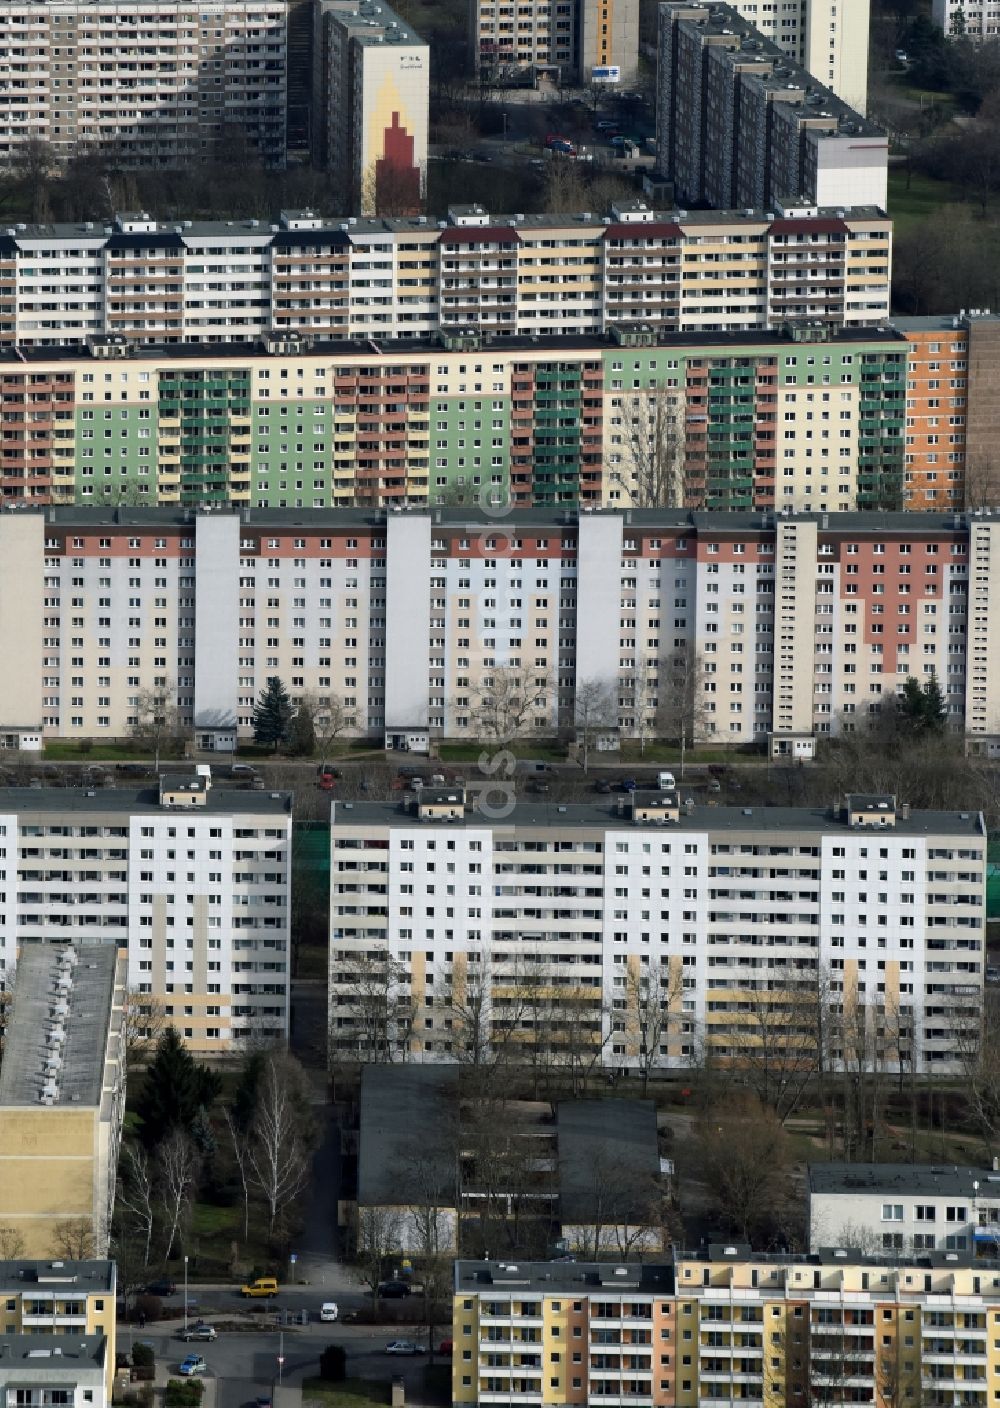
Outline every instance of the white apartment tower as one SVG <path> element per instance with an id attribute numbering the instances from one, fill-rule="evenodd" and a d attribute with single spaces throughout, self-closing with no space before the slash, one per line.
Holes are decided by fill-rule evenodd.
<path id="1" fill-rule="evenodd" d="M 249 1040 L 283 1040 L 288 1030 L 291 817 L 291 794 L 213 789 L 204 778 L 162 777 L 160 790 L 0 789 L 0 897 L 0 958 L 9 968 L 21 946 L 72 941 L 83 955 L 90 944 L 128 947 L 128 986 L 158 1002 L 193 1050 L 207 1053 L 228 1051 Z"/>

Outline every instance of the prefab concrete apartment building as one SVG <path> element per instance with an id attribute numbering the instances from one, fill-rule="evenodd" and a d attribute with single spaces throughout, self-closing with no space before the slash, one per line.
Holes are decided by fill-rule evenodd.
<path id="1" fill-rule="evenodd" d="M 912 811 L 892 797 L 851 796 L 834 809 L 699 807 L 679 803 L 676 794 L 642 793 L 590 805 L 486 799 L 475 806 L 456 787 L 393 803 L 335 803 L 331 827 L 330 1058 L 350 1060 L 358 1048 L 360 973 L 384 972 L 391 999 L 381 1011 L 386 1049 L 397 1059 L 449 1062 L 459 1059 L 463 1014 L 482 1003 L 491 1033 L 503 1031 L 509 1049 L 569 1062 L 583 1050 L 609 1068 L 688 1067 L 706 1055 L 736 1068 L 763 1031 L 785 1059 L 815 1060 L 818 1042 L 826 1040 L 825 1069 L 835 1071 L 855 1059 L 854 1030 L 869 1027 L 885 1069 L 955 1070 L 964 1043 L 978 1030 L 982 1002 L 986 839 L 981 815 Z M 635 994 L 660 995 L 668 1017 L 651 1032 Z M 819 1002 L 829 1002 L 831 1030 L 821 1037 Z M 783 1015 L 762 1028 L 761 1005 Z M 830 995 L 819 998 L 827 973 Z"/>
<path id="2" fill-rule="evenodd" d="M 727 5 L 689 3 L 685 0 L 666 0 L 659 5 L 657 80 L 657 158 L 662 173 L 673 181 L 679 200 L 723 208 L 799 201 L 820 206 L 844 206 L 858 201 L 883 207 L 886 199 L 888 137 Z"/>
<path id="3" fill-rule="evenodd" d="M 9 965 L 32 945 L 73 943 L 84 966 L 92 945 L 128 948 L 128 982 L 140 1004 L 145 996 L 160 1006 L 194 1052 L 223 1053 L 251 1040 L 284 1040 L 288 1030 L 291 795 L 197 786 L 194 779 L 163 777 L 159 790 L 0 789 L 0 832 L 5 848 L 0 864 L 0 957 Z"/>
<path id="4" fill-rule="evenodd" d="M 941 683 L 951 720 L 980 751 L 994 749 L 1000 739 L 1000 631 L 1000 520 L 993 514 L 690 513 L 682 510 L 575 511 L 556 508 L 515 510 L 502 518 L 478 517 L 459 508 L 382 514 L 360 510 L 213 511 L 55 508 L 0 513 L 0 628 L 8 664 L 0 733 L 29 727 L 49 738 L 117 738 L 130 734 L 137 693 L 165 677 L 174 683 L 179 717 L 201 749 L 251 736 L 254 704 L 269 675 L 279 674 L 292 694 L 338 695 L 354 720 L 349 734 L 383 739 L 387 726 L 458 739 L 477 736 L 473 705 L 483 680 L 499 668 L 528 666 L 541 681 L 538 700 L 522 727 L 526 736 L 551 737 L 574 713 L 575 691 L 589 681 L 605 682 L 618 699 L 618 724 L 626 737 L 655 734 L 660 662 L 678 649 L 692 649 L 704 660 L 704 738 L 717 744 L 762 742 L 770 735 L 825 735 L 865 717 L 913 676 Z"/>
<path id="5" fill-rule="evenodd" d="M 870 16 L 870 0 L 780 0 L 731 0 L 731 8 L 756 27 L 762 36 L 773 43 L 851 107 L 862 113 L 866 110 Z"/>
<path id="6" fill-rule="evenodd" d="M 287 0 L 209 0 L 192 6 L 176 0 L 54 0 L 4 0 L 0 7 L 0 49 L 5 55 L 5 92 L 0 114 L 0 166 L 8 166 L 29 141 L 41 141 L 63 160 L 85 151 L 107 152 L 125 166 L 176 166 L 200 160 L 226 139 L 244 142 L 266 162 L 280 166 L 285 160 L 287 84 Z"/>
<path id="7" fill-rule="evenodd" d="M 706 1401 L 789 1407 L 808 1402 L 923 1402 L 934 1408 L 986 1408 L 1000 1389 L 1000 1366 L 993 1346 L 1000 1321 L 1000 1262 L 954 1252 L 866 1255 L 857 1249 L 829 1247 L 812 1254 L 755 1254 L 745 1245 L 712 1245 L 697 1253 L 676 1252 L 671 1264 L 459 1261 L 454 1268 L 452 1393 L 454 1404 L 524 1403 L 534 1408 L 603 1403 L 649 1408 L 693 1408 Z"/>
<path id="8" fill-rule="evenodd" d="M 191 342 L 254 342 L 271 333 L 330 339 L 410 339 L 444 332 L 485 336 L 599 334 L 620 323 L 643 323 L 659 331 L 744 331 L 777 328 L 791 319 L 837 326 L 874 326 L 888 318 L 893 224 L 882 207 L 843 202 L 828 211 L 809 201 L 768 205 L 755 210 L 663 211 L 636 197 L 615 202 L 606 214 L 582 211 L 564 215 L 500 214 L 479 205 L 452 206 L 442 222 L 415 215 L 381 219 L 325 218 L 314 210 L 284 211 L 271 220 L 158 222 L 142 211 L 118 215 L 108 222 L 0 227 L 0 345 L 60 346 L 103 335 L 158 345 Z"/>

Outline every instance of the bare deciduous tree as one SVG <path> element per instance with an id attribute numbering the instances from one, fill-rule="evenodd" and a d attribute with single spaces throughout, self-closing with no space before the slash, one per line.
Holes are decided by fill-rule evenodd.
<path id="1" fill-rule="evenodd" d="M 85 1215 L 72 1218 L 64 1219 L 57 1223 L 52 1235 L 52 1245 L 54 1253 L 59 1257 L 68 1260 L 86 1260 L 92 1258 L 96 1252 L 94 1230 L 91 1219 Z"/>
<path id="2" fill-rule="evenodd" d="M 667 959 L 659 971 L 630 967 L 626 976 L 624 996 L 613 1000 L 612 1019 L 616 1025 L 620 1022 L 624 1032 L 629 1065 L 638 1070 L 642 1080 L 642 1092 L 646 1095 L 650 1078 L 656 1066 L 663 1063 L 661 1048 L 668 1044 L 671 1033 L 679 1023 L 683 980 L 681 967 Z"/>
<path id="3" fill-rule="evenodd" d="M 122 1150 L 117 1187 L 117 1204 L 119 1219 L 124 1225 L 125 1233 L 133 1235 L 143 1248 L 142 1263 L 144 1267 L 149 1265 L 155 1223 L 154 1174 L 146 1150 L 138 1141 L 129 1141 Z"/>
<path id="4" fill-rule="evenodd" d="M 18 1260 L 24 1257 L 26 1248 L 25 1238 L 18 1229 L 11 1227 L 0 1227 L 0 1261 Z"/>
<path id="5" fill-rule="evenodd" d="M 1000 1151 L 1000 998 L 995 989 L 986 988 L 984 995 L 982 1017 L 972 1013 L 959 1027 L 959 1053 L 965 1094 L 972 1117 L 985 1143 L 987 1156 L 991 1159 Z"/>
<path id="6" fill-rule="evenodd" d="M 199 1165 L 199 1156 L 196 1146 L 187 1133 L 180 1129 L 174 1129 L 158 1146 L 156 1154 L 160 1203 L 163 1209 L 166 1232 L 164 1259 L 170 1258 L 195 1188 Z"/>
<path id="7" fill-rule="evenodd" d="M 484 741 L 509 740 L 533 730 L 534 721 L 541 711 L 538 707 L 548 704 L 552 690 L 551 676 L 546 668 L 508 664 L 485 667 L 480 677 L 470 688 L 470 717 L 477 736 Z"/>
<path id="8" fill-rule="evenodd" d="M 356 1254 L 362 1281 L 375 1297 L 381 1284 L 389 1257 L 401 1247 L 402 1215 L 396 1207 L 359 1207 L 358 1216 Z"/>
<path id="9" fill-rule="evenodd" d="M 705 667 L 701 656 L 692 642 L 675 649 L 659 662 L 658 670 L 656 718 L 658 734 L 670 741 L 676 742 L 680 750 L 679 776 L 683 780 L 685 773 L 685 757 L 687 748 L 702 739 L 710 737 L 715 731 L 714 718 L 705 695 Z"/>
<path id="10" fill-rule="evenodd" d="M 582 747 L 582 761 L 584 772 L 588 772 L 590 750 L 600 732 L 618 726 L 618 707 L 614 684 L 607 681 L 593 679 L 579 683 L 575 693 L 574 722 L 578 746 Z"/>
<path id="11" fill-rule="evenodd" d="M 620 461 L 612 466 L 611 481 L 630 505 L 639 508 L 669 508 L 683 506 L 685 502 L 683 412 L 682 398 L 680 392 L 660 386 L 625 397 L 621 412 L 623 435 Z"/>
<path id="12" fill-rule="evenodd" d="M 811 980 L 804 980 L 802 989 L 773 987 L 755 989 L 741 1000 L 739 1014 L 734 1014 L 728 1037 L 732 1063 L 763 1105 L 769 1106 L 782 1124 L 795 1113 L 821 1069 L 822 1052 L 821 1031 L 821 993 Z"/>
<path id="13" fill-rule="evenodd" d="M 138 987 L 130 986 L 126 989 L 123 1010 L 123 1028 L 126 1058 L 129 1065 L 144 1063 L 155 1047 L 165 1027 L 165 1007 L 162 1001 L 148 993 L 141 992 Z"/>
<path id="14" fill-rule="evenodd" d="M 248 1136 L 237 1127 L 231 1110 L 226 1106 L 224 1116 L 241 1185 L 244 1204 L 244 1240 L 248 1239 L 249 1231 L 250 1175 L 249 1146 Z"/>
<path id="15" fill-rule="evenodd" d="M 311 716 L 316 747 L 324 765 L 337 739 L 348 732 L 356 732 L 360 726 L 358 708 L 347 706 L 343 695 L 333 691 L 322 692 L 304 694 L 298 698 L 298 708 L 307 710 Z"/>
<path id="16" fill-rule="evenodd" d="M 129 728 L 131 736 L 153 752 L 156 772 L 159 773 L 161 750 L 180 736 L 180 717 L 177 702 L 177 685 L 167 677 L 163 677 L 162 681 L 150 687 L 138 690 L 133 697 L 135 701 L 131 708 Z"/>
<path id="17" fill-rule="evenodd" d="M 331 1003 L 329 1051 L 331 1062 L 341 1050 L 364 1063 L 388 1063 L 407 1060 L 418 1009 L 410 992 L 408 972 L 405 965 L 383 951 L 361 954 L 351 954 L 335 961 L 334 995 Z"/>
<path id="18" fill-rule="evenodd" d="M 711 1108 L 698 1123 L 697 1146 L 703 1172 L 719 1212 L 730 1226 L 749 1242 L 773 1214 L 785 1191 L 785 1173 L 788 1157 L 788 1141 L 786 1133 L 772 1110 L 761 1106 L 754 1098 Z"/>
<path id="19" fill-rule="evenodd" d="M 304 1125 L 305 1099 L 298 1071 L 289 1060 L 279 1060 L 272 1056 L 268 1060 L 259 1088 L 256 1108 L 247 1143 L 247 1155 L 252 1181 L 259 1191 L 267 1208 L 269 1233 L 274 1234 L 280 1211 L 293 1204 L 309 1180 L 311 1148 Z"/>

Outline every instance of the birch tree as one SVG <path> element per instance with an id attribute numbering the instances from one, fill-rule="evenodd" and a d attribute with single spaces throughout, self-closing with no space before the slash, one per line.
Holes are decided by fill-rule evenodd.
<path id="1" fill-rule="evenodd" d="M 167 1233 L 164 1254 L 165 1261 L 170 1259 L 183 1221 L 188 1210 L 197 1179 L 199 1156 L 193 1141 L 188 1134 L 176 1127 L 159 1145 L 156 1152 L 159 1180 L 160 1196 Z"/>
<path id="2" fill-rule="evenodd" d="M 294 1203 L 307 1184 L 309 1178 L 311 1147 L 303 1126 L 303 1103 L 301 1086 L 294 1078 L 288 1062 L 279 1062 L 271 1056 L 267 1063 L 258 1092 L 257 1106 L 247 1143 L 247 1155 L 251 1180 L 259 1191 L 268 1211 L 268 1231 L 273 1234 L 281 1211 Z"/>

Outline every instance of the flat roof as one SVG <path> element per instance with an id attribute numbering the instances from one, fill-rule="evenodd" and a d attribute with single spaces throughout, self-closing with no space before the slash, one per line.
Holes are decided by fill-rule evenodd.
<path id="1" fill-rule="evenodd" d="M 23 1378 L 26 1388 L 39 1381 L 72 1383 L 75 1376 L 88 1369 L 103 1374 L 108 1339 L 104 1334 L 35 1334 L 0 1335 L 0 1382 L 8 1389 L 17 1387 Z"/>
<path id="2" fill-rule="evenodd" d="M 456 821 L 422 820 L 401 802 L 335 802 L 331 804 L 332 825 L 346 828 L 377 826 L 414 829 L 445 828 L 461 825 L 502 831 L 509 828 L 584 829 L 596 831 L 643 829 L 668 837 L 674 833 L 794 831 L 819 835 L 837 833 L 860 835 L 882 834 L 879 828 L 852 829 L 843 814 L 820 808 L 695 806 L 687 811 L 682 804 L 678 822 L 664 823 L 633 822 L 629 815 L 619 813 L 615 801 L 603 799 L 585 803 L 560 803 L 528 798 L 516 801 L 502 820 L 485 817 L 475 810 L 475 802 L 467 808 L 464 817 Z M 985 837 L 979 812 L 930 811 L 912 810 L 907 818 L 897 812 L 894 825 L 885 827 L 885 833 L 919 836 Z"/>
<path id="3" fill-rule="evenodd" d="M 809 1164 L 808 1169 L 809 1193 L 852 1195 L 865 1192 L 922 1195 L 936 1194 L 973 1198 L 977 1194 L 1000 1199 L 1000 1172 L 969 1166 L 897 1163 L 857 1164 L 839 1162 Z"/>
<path id="4" fill-rule="evenodd" d="M 405 1064 L 367 1064 L 362 1071 L 359 1124 L 358 1197 L 359 1206 L 395 1206 L 426 1203 L 433 1195 L 446 1207 L 455 1207 L 458 1104 L 458 1067 Z"/>
<path id="5" fill-rule="evenodd" d="M 802 1266 L 864 1266 L 899 1270 L 916 1268 L 949 1269 L 973 1267 L 992 1272 L 1000 1272 L 1000 1259 L 979 1257 L 972 1251 L 955 1251 L 867 1252 L 851 1247 L 824 1247 L 812 1252 L 756 1252 L 743 1242 L 716 1243 L 691 1251 L 676 1251 L 675 1263 L 696 1263 L 701 1265 L 724 1263 L 793 1267 Z"/>
<path id="6" fill-rule="evenodd" d="M 468 356 L 471 351 L 562 355 L 567 350 L 640 356 L 652 347 L 675 351 L 712 349 L 733 351 L 754 348 L 814 351 L 818 347 L 892 343 L 907 344 L 903 333 L 887 323 L 839 328 L 806 339 L 782 330 L 683 331 L 667 333 L 654 324 L 620 324 L 626 336 L 639 330 L 653 341 L 634 345 L 612 333 L 570 333 L 562 336 L 517 334 L 503 337 L 475 334 L 474 348 L 448 348 L 445 333 L 411 338 L 361 339 L 305 338 L 297 351 L 286 353 L 260 338 L 175 343 L 129 342 L 126 355 L 110 359 L 96 355 L 82 342 L 16 347 L 7 343 L 0 348 L 0 364 L 13 366 L 52 363 L 110 363 L 123 367 L 132 362 L 202 363 L 245 362 L 259 358 L 288 362 L 289 356 L 315 359 L 353 357 L 369 362 L 382 358 L 405 360 L 421 354 L 430 359 L 449 351 Z M 630 233 L 647 227 L 637 225 L 624 227 Z"/>
<path id="7" fill-rule="evenodd" d="M 556 1123 L 560 1218 L 563 1225 L 599 1221 L 603 1223 L 644 1221 L 654 1197 L 656 1181 L 660 1171 L 655 1103 L 649 1100 L 600 1099 L 559 1102 Z"/>
<path id="8" fill-rule="evenodd" d="M 17 223 L 0 219 L 0 238 L 16 248 L 28 241 L 69 239 L 100 248 L 113 237 L 181 236 L 180 241 L 170 246 L 180 248 L 190 239 L 256 240 L 262 248 L 278 237 L 280 243 L 312 242 L 319 236 L 368 236 L 400 232 L 437 234 L 457 223 L 453 218 L 437 220 L 424 216 L 363 218 L 334 213 L 321 216 L 314 210 L 286 211 L 268 217 L 217 221 L 181 218 L 165 221 L 151 220 L 143 214 L 119 213 L 109 222 Z M 771 224 L 777 219 L 798 218 L 801 202 L 777 202 L 775 207 L 745 210 L 654 209 L 638 197 L 613 203 L 606 216 L 582 211 L 562 213 L 493 213 L 480 206 L 453 206 L 448 217 L 485 216 L 487 224 L 506 224 L 529 229 L 597 229 L 618 219 L 621 214 L 640 213 L 652 223 L 677 222 L 683 226 Z M 806 207 L 822 216 L 841 216 L 848 220 L 889 219 L 886 211 L 875 205 L 848 207 Z M 126 225 L 140 221 L 141 229 L 131 232 Z M 641 230 L 643 220 L 634 221 L 637 230 Z"/>
<path id="9" fill-rule="evenodd" d="M 523 1261 L 513 1262 L 458 1259 L 454 1267 L 454 1286 L 456 1293 L 466 1290 L 504 1290 L 515 1294 L 528 1290 L 546 1294 L 589 1294 L 594 1291 L 637 1290 L 663 1296 L 672 1295 L 675 1284 L 673 1265 L 662 1263 L 617 1262 Z"/>
<path id="10" fill-rule="evenodd" d="M 101 1104 L 118 966 L 118 953 L 115 944 L 68 945 L 46 944 L 22 945 L 19 953 L 13 1005 L 8 1023 L 3 1063 L 0 1072 L 0 1106 L 44 1107 L 40 1098 L 48 1082 L 53 1088 L 54 1106 L 96 1107 Z M 57 1047 L 48 1042 L 48 1033 L 54 1026 L 62 1030 L 65 1039 Z M 54 1003 L 61 1000 L 69 1008 L 63 1017 L 54 1020 L 51 1015 Z M 60 974 L 67 973 L 69 981 L 60 987 Z M 73 955 L 72 967 L 64 959 L 64 955 Z M 48 1068 L 49 1060 L 59 1064 Z"/>
<path id="11" fill-rule="evenodd" d="M 665 9 L 679 12 L 678 23 L 708 35 L 733 38 L 739 42 L 731 46 L 712 45 L 712 57 L 733 63 L 763 63 L 772 65 L 770 74 L 750 75 L 771 91 L 804 90 L 808 101 L 788 105 L 793 115 L 804 120 L 833 119 L 844 129 L 835 134 L 843 137 L 872 136 L 885 137 L 885 132 L 854 109 L 777 44 L 729 4 L 716 0 L 699 15 L 692 14 L 690 4 L 673 0 Z"/>
<path id="12" fill-rule="evenodd" d="M 93 1295 L 110 1293 L 114 1289 L 116 1277 L 115 1262 L 105 1259 L 88 1259 L 84 1260 L 64 1259 L 51 1260 L 33 1259 L 0 1260 L 0 1293 L 50 1294 L 61 1298 L 66 1293 Z"/>
<path id="13" fill-rule="evenodd" d="M 204 804 L 191 809 L 165 806 L 160 802 L 159 790 L 155 788 L 126 789 L 110 788 L 0 788 L 0 813 L 19 814 L 68 812 L 83 814 L 127 816 L 133 814 L 171 816 L 189 814 L 291 815 L 292 793 L 285 791 L 263 791 L 211 788 Z"/>

